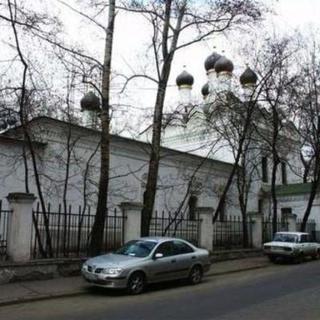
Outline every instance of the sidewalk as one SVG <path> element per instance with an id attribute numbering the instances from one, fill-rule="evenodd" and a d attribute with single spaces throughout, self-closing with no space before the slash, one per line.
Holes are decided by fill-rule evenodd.
<path id="1" fill-rule="evenodd" d="M 44 280 L 31 281 L 12 283 L 0 285 L 0 306 L 19 303 L 28 302 L 46 299 L 78 295 L 87 293 L 86 288 L 87 286 L 85 281 L 79 276 L 75 277 L 59 278 Z M 255 257 L 253 258 L 249 258 L 219 262 L 212 264 L 210 272 L 205 276 L 215 276 L 242 271 L 267 267 L 270 265 L 266 257 Z"/>

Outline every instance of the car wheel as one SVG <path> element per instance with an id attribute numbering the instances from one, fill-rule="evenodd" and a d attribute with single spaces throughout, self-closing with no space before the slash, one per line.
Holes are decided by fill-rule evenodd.
<path id="1" fill-rule="evenodd" d="M 189 279 L 190 284 L 195 285 L 201 282 L 203 274 L 202 269 L 199 265 L 195 265 L 191 270 L 189 274 L 188 281 Z"/>
<path id="2" fill-rule="evenodd" d="M 311 257 L 315 260 L 320 259 L 320 250 L 317 250 L 316 254 Z"/>
<path id="3" fill-rule="evenodd" d="M 270 261 L 271 262 L 275 263 L 277 261 L 277 257 L 275 256 L 271 256 L 269 255 L 268 257 Z"/>
<path id="4" fill-rule="evenodd" d="M 128 293 L 134 295 L 142 293 L 144 291 L 146 282 L 145 277 L 145 275 L 141 272 L 134 272 L 130 277 L 128 281 L 127 288 Z"/>
<path id="5" fill-rule="evenodd" d="M 304 258 L 303 253 L 300 253 L 299 255 L 294 258 L 294 262 L 297 264 L 298 264 L 302 263 Z"/>

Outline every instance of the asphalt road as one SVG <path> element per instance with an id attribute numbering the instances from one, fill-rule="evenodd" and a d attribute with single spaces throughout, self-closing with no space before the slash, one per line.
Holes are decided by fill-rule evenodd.
<path id="1" fill-rule="evenodd" d="M 9 306 L 0 308 L 0 319 L 7 320 L 17 319 L 21 320 L 56 319 L 68 320 L 77 319 L 95 320 L 106 319 L 118 320 L 165 319 L 192 319 L 205 320 L 209 319 L 230 320 L 250 320 L 257 319 L 284 320 L 289 319 L 320 320 L 320 261 L 311 261 L 298 265 L 275 265 L 271 267 L 232 274 L 205 278 L 203 284 L 196 286 L 189 286 L 183 283 L 175 283 L 153 286 L 145 293 L 139 296 L 128 296 L 123 293 L 103 290 L 88 290 L 88 294 L 80 296 L 42 301 Z"/>

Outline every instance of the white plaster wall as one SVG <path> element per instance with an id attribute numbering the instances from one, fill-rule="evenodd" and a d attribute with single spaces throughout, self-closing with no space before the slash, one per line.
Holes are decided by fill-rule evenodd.
<path id="1" fill-rule="evenodd" d="M 281 213 L 281 208 L 286 208 L 288 207 L 292 208 L 292 213 L 297 215 L 297 219 L 302 219 L 304 215 L 305 210 L 307 206 L 308 200 L 308 195 L 302 195 L 298 196 L 293 196 L 279 197 L 278 208 L 279 206 L 279 217 Z M 313 205 L 309 218 L 315 220 L 317 225 L 317 227 L 320 231 L 320 196 L 318 195 L 315 199 Z"/>
<path id="2" fill-rule="evenodd" d="M 208 159 L 202 166 L 198 168 L 202 158 L 166 149 L 163 149 L 159 171 L 159 182 L 155 209 L 174 210 L 180 206 L 185 196 L 189 180 L 197 169 L 196 177 L 198 188 L 198 205 L 216 207 L 219 195 L 228 175 L 231 166 L 227 164 Z M 124 201 L 141 202 L 145 186 L 144 182 L 148 167 L 149 156 L 147 144 L 113 136 L 111 145 L 109 199 L 109 206 L 114 207 Z M 39 171 L 46 202 L 50 202 L 53 208 L 57 207 L 62 201 L 66 169 L 66 142 L 69 132 L 68 124 L 44 118 L 33 122 L 34 137 L 46 144 L 41 148 L 41 162 L 39 166 Z M 69 181 L 67 195 L 67 203 L 76 206 L 83 204 L 84 174 L 88 161 L 96 149 L 99 139 L 99 132 L 74 126 L 72 130 L 72 135 L 70 141 L 72 148 L 70 163 Z M 12 162 L 0 157 L 1 175 L 0 195 L 2 199 L 10 192 L 23 191 L 24 171 L 21 161 L 15 166 Z M 87 190 L 86 199 L 88 204 L 94 206 L 97 196 L 97 188 L 99 173 L 100 154 L 98 150 L 91 160 L 86 185 Z M 21 145 L 7 146 L 8 151 L 4 152 L 15 156 L 21 152 Z M 228 201 L 226 210 L 228 214 L 234 214 L 239 211 L 234 202 Z M 31 186 L 31 192 L 37 193 L 32 179 Z M 12 175 L 6 176 L 6 172 L 12 172 Z M 235 198 L 230 194 L 229 199 Z"/>

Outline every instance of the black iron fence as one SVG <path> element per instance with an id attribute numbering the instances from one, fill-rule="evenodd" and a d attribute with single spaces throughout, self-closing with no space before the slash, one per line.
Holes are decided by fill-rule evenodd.
<path id="1" fill-rule="evenodd" d="M 6 209 L 4 209 L 3 206 L 2 200 L 0 200 L 0 261 L 3 261 L 7 259 L 7 246 L 8 226 L 9 216 L 12 212 L 13 211 Z"/>
<path id="2" fill-rule="evenodd" d="M 91 210 L 89 206 L 85 211 L 80 205 L 76 213 L 70 205 L 65 211 L 60 204 L 57 211 L 52 210 L 50 205 L 47 206 L 45 214 L 41 209 L 38 202 L 36 209 L 33 212 L 33 226 L 32 235 L 31 254 L 34 259 L 39 258 L 85 257 L 88 256 L 88 252 L 91 236 L 91 232 L 95 217 L 95 210 Z M 105 218 L 105 222 L 103 239 L 103 251 L 106 252 L 116 249 L 123 244 L 123 224 L 124 216 L 115 209 L 111 212 L 108 211 Z M 45 216 L 47 219 L 47 229 L 45 222 Z"/>
<path id="3" fill-rule="evenodd" d="M 317 231 L 314 231 L 313 236 L 314 240 L 319 243 L 320 243 L 320 231 L 319 230 L 315 230 Z"/>
<path id="4" fill-rule="evenodd" d="M 309 219 L 306 224 L 305 231 L 306 232 L 307 232 L 311 234 L 315 232 L 316 230 L 316 224 L 315 220 L 311 219 Z M 303 219 L 297 219 L 296 224 L 296 230 L 299 231 L 301 230 L 302 220 Z"/>
<path id="5" fill-rule="evenodd" d="M 199 245 L 200 219 L 189 219 L 185 217 L 183 213 L 161 211 L 161 212 L 156 211 L 151 219 L 149 232 L 150 236 L 162 236 L 177 237 L 188 241 L 196 245 Z"/>
<path id="6" fill-rule="evenodd" d="M 253 223 L 249 217 L 245 223 L 244 223 L 241 216 L 225 216 L 223 220 L 219 220 L 214 222 L 213 227 L 213 250 L 220 250 L 233 249 L 247 247 L 252 247 L 252 225 Z"/>
<path id="7" fill-rule="evenodd" d="M 262 233 L 263 243 L 272 241 L 273 237 L 272 219 L 268 218 L 264 218 L 262 222 Z M 277 222 L 277 231 L 288 231 L 289 229 L 289 224 L 287 220 L 285 219 L 278 219 Z"/>
<path id="8" fill-rule="evenodd" d="M 317 224 L 316 226 L 316 221 L 312 219 L 309 219 L 306 224 L 305 231 L 306 232 L 308 232 L 314 240 L 319 242 L 320 240 L 320 232 L 316 230 Z M 302 220 L 303 219 L 297 219 L 296 226 L 297 229 L 295 230 L 299 231 L 301 230 Z"/>

